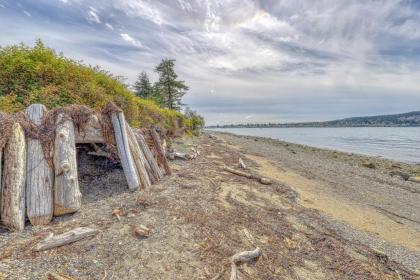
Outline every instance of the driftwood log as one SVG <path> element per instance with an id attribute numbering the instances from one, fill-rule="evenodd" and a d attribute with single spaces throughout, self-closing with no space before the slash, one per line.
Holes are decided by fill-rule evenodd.
<path id="1" fill-rule="evenodd" d="M 100 230 L 84 227 L 77 228 L 62 234 L 54 236 L 51 232 L 45 239 L 38 243 L 34 250 L 35 251 L 39 251 L 48 250 L 54 248 L 72 243 L 88 237 L 96 235 Z"/>
<path id="2" fill-rule="evenodd" d="M 12 128 L 12 133 L 4 149 L 4 162 L 3 177 L 1 191 L 1 199 L 0 203 L 1 207 L 1 221 L 8 229 L 20 231 L 24 229 L 25 219 L 25 190 L 26 168 L 26 145 L 24 131 L 20 124 L 15 123 Z"/>
<path id="3" fill-rule="evenodd" d="M 144 137 L 139 131 L 135 131 L 135 136 L 139 145 L 142 150 L 145 157 L 151 168 L 155 178 L 157 178 L 157 180 L 159 180 L 164 177 L 163 176 L 162 170 L 160 168 L 148 145 L 147 145 L 146 141 Z"/>
<path id="4" fill-rule="evenodd" d="M 231 259 L 231 275 L 230 280 L 236 280 L 237 278 L 237 266 L 243 263 L 250 263 L 256 261 L 261 255 L 261 249 L 257 247 L 255 250 L 251 251 L 245 251 L 234 255 Z"/>
<path id="5" fill-rule="evenodd" d="M 54 216 L 58 216 L 75 212 L 81 208 L 81 193 L 79 187 L 77 168 L 76 149 L 75 142 L 74 125 L 72 120 L 63 114 L 59 114 L 57 120 L 57 124 L 54 151 L 54 167 L 55 171 L 54 194 Z"/>
<path id="6" fill-rule="evenodd" d="M 151 128 L 150 133 L 157 151 L 158 157 L 162 164 L 164 168 L 167 175 L 171 175 L 172 173 L 166 158 L 165 151 L 160 140 L 160 138 L 155 128 Z"/>
<path id="7" fill-rule="evenodd" d="M 256 175 L 249 173 L 233 169 L 229 167 L 225 166 L 224 165 L 223 170 L 224 170 L 231 173 L 236 175 L 245 177 L 250 179 L 254 179 L 258 180 L 261 184 L 269 185 L 272 183 L 270 179 Z"/>
<path id="8" fill-rule="evenodd" d="M 27 215 L 32 225 L 43 225 L 47 224 L 51 221 L 53 214 L 53 187 L 54 179 L 53 170 L 50 166 L 45 158 L 42 146 L 38 139 L 27 139 L 27 156 L 26 175 L 26 203 Z M 39 126 L 41 125 L 43 116 L 47 111 L 46 106 L 39 104 L 33 104 L 26 109 L 26 113 L 28 117 L 35 125 Z"/>
<path id="9" fill-rule="evenodd" d="M 146 188 L 151 186 L 151 181 L 156 182 L 157 180 L 153 176 L 150 166 L 146 160 L 140 147 L 130 126 L 126 123 L 126 127 L 129 145 L 137 171 L 140 180 L 142 185 L 142 187 Z M 151 175 L 149 178 L 149 174 Z"/>
<path id="10" fill-rule="evenodd" d="M 83 129 L 80 131 L 76 130 L 75 133 L 75 139 L 76 143 L 105 143 L 105 139 L 103 134 L 102 127 L 97 115 L 91 115 L 86 125 L 84 125 Z"/>
<path id="11" fill-rule="evenodd" d="M 127 134 L 126 123 L 124 115 L 122 112 L 114 112 L 111 116 L 112 121 L 114 129 L 115 137 L 116 142 L 119 156 L 124 172 L 130 190 L 134 190 L 140 188 L 140 181 L 137 170 L 129 145 L 128 135 Z"/>

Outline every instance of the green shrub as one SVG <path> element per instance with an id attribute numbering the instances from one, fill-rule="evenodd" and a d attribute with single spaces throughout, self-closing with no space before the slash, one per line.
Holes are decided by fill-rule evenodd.
<path id="1" fill-rule="evenodd" d="M 186 117 L 180 113 L 175 111 L 161 108 L 152 101 L 138 98 L 123 84 L 119 78 L 97 67 L 88 67 L 79 62 L 66 58 L 62 54 L 58 54 L 38 40 L 33 48 L 28 47 L 23 44 L 0 48 L 0 111 L 11 113 L 23 110 L 32 103 L 43 103 L 48 109 L 73 104 L 81 104 L 86 105 L 98 111 L 102 109 L 110 100 L 123 110 L 128 121 L 135 127 L 149 127 L 153 125 L 161 125 L 168 129 L 175 129 L 182 125 L 187 124 L 186 130 L 194 127 Z"/>

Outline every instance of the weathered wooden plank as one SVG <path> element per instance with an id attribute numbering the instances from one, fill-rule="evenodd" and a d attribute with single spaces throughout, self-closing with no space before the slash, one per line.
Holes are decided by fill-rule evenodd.
<path id="1" fill-rule="evenodd" d="M 54 236 L 52 233 L 43 240 L 37 244 L 33 251 L 43 251 L 69 244 L 97 234 L 100 230 L 83 227 L 79 227 L 65 233 Z"/>
<path id="2" fill-rule="evenodd" d="M 132 154 L 130 150 L 125 118 L 123 112 L 114 112 L 111 116 L 112 121 L 115 135 L 115 138 L 119 155 L 120 160 L 128 183 L 129 189 L 134 190 L 140 187 L 140 181 L 136 166 L 134 162 Z"/>
<path id="3" fill-rule="evenodd" d="M 135 131 L 135 136 L 139 145 L 143 152 L 143 153 L 151 168 L 155 178 L 157 178 L 157 180 L 159 180 L 163 177 L 163 173 L 158 164 L 152 152 L 147 144 L 145 139 L 143 135 L 142 135 L 140 131 Z"/>
<path id="4" fill-rule="evenodd" d="M 54 188 L 54 216 L 58 216 L 75 212 L 81 207 L 81 193 L 79 187 L 77 168 L 76 150 L 75 141 L 74 125 L 72 120 L 63 114 L 60 114 L 57 119 L 57 124 L 54 151 L 54 169 L 55 173 Z"/>
<path id="5" fill-rule="evenodd" d="M 20 124 L 15 123 L 12 128 L 12 133 L 4 149 L 4 164 L 0 206 L 1 204 L 1 220 L 4 225 L 10 229 L 20 231 L 24 229 L 25 219 L 25 190 L 26 168 L 26 147 L 24 131 Z"/>
<path id="6" fill-rule="evenodd" d="M 158 180 L 154 176 L 150 166 L 145 157 L 137 141 L 133 131 L 131 127 L 126 123 L 127 135 L 131 153 L 132 153 L 134 162 L 136 166 L 139 177 L 143 187 L 147 187 L 151 186 L 151 181 L 155 182 Z"/>
<path id="7" fill-rule="evenodd" d="M 155 128 L 152 128 L 150 131 L 151 136 L 154 142 L 158 156 L 160 159 L 164 167 L 165 171 L 167 175 L 171 175 L 172 173 L 172 172 L 170 168 L 165 155 L 165 151 L 160 140 L 160 138 Z"/>
<path id="8" fill-rule="evenodd" d="M 46 161 L 40 141 L 36 139 L 27 139 L 27 143 L 26 188 L 26 207 L 28 217 L 32 225 L 43 225 L 47 224 L 51 221 L 53 214 L 53 185 L 54 179 L 53 170 Z M 30 120 L 36 125 L 41 125 L 43 116 L 47 111 L 46 106 L 39 104 L 33 104 L 26 109 L 26 113 Z"/>
<path id="9" fill-rule="evenodd" d="M 101 125 L 97 116 L 96 115 L 92 115 L 89 119 L 87 123 L 83 128 L 84 129 L 80 131 L 76 130 L 75 133 L 75 142 L 78 143 L 105 143 Z"/>

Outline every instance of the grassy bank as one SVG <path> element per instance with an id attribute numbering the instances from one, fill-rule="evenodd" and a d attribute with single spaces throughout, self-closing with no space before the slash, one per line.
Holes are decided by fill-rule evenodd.
<path id="1" fill-rule="evenodd" d="M 67 58 L 44 45 L 41 41 L 37 41 L 33 48 L 23 45 L 19 45 L 0 48 L 0 111 L 11 113 L 24 110 L 29 105 L 33 103 L 42 103 L 50 109 L 71 104 L 82 104 L 97 110 L 102 109 L 107 103 L 111 101 L 124 110 L 127 120 L 135 127 L 149 127 L 153 125 L 159 125 L 171 130 L 178 128 L 184 128 L 192 133 L 197 127 L 196 120 L 187 117 L 176 111 L 161 108 L 152 101 L 139 98 L 132 93 L 123 82 L 121 78 L 114 75 L 97 67 L 89 67 L 79 62 Z"/>

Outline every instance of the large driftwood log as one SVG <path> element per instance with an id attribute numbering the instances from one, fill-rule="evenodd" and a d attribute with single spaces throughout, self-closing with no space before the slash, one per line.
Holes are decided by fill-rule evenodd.
<path id="1" fill-rule="evenodd" d="M 127 134 L 126 123 L 124 115 L 122 112 L 115 112 L 111 115 L 118 151 L 120 160 L 126 177 L 129 188 L 132 190 L 139 188 L 140 184 L 140 180 L 137 171 L 129 145 L 128 135 Z"/>
<path id="2" fill-rule="evenodd" d="M 60 114 L 57 119 L 57 124 L 54 151 L 54 167 L 55 171 L 54 194 L 54 216 L 58 216 L 75 212 L 81 208 L 81 193 L 79 187 L 77 168 L 76 149 L 75 143 L 74 126 L 73 121 L 68 117 L 63 114 Z"/>
<path id="3" fill-rule="evenodd" d="M 261 184 L 269 185 L 271 184 L 271 180 L 267 178 L 252 174 L 230 168 L 226 166 L 224 166 L 223 169 L 224 170 L 239 176 L 242 176 L 250 179 L 254 179 L 258 180 Z"/>
<path id="4" fill-rule="evenodd" d="M 46 161 L 40 141 L 36 139 L 27 139 L 27 160 L 26 171 L 27 175 L 26 180 L 26 205 L 28 217 L 32 225 L 42 225 L 47 224 L 51 221 L 53 214 L 53 186 L 54 178 L 52 169 Z M 43 116 L 47 110 L 45 106 L 40 104 L 33 104 L 26 109 L 26 113 L 30 120 L 37 126 L 41 125 Z"/>
<path id="5" fill-rule="evenodd" d="M 230 280 L 236 280 L 237 278 L 237 266 L 243 263 L 250 263 L 257 260 L 261 255 L 261 249 L 257 247 L 255 250 L 251 251 L 245 251 L 234 255 L 231 259 L 231 275 Z"/>
<path id="6" fill-rule="evenodd" d="M 1 192 L 1 199 L 0 203 L 1 207 L 1 220 L 4 225 L 10 229 L 20 231 L 24 229 L 25 219 L 25 190 L 26 168 L 26 145 L 24 132 L 20 124 L 15 123 L 12 128 L 12 133 L 4 149 L 4 164 L 2 185 Z"/>
<path id="7" fill-rule="evenodd" d="M 135 131 L 135 136 L 139 145 L 143 152 L 143 153 L 151 168 L 155 178 L 157 178 L 157 180 L 159 180 L 164 177 L 163 176 L 162 170 L 160 168 L 148 145 L 147 145 L 146 141 L 144 137 L 139 131 Z"/>
<path id="8" fill-rule="evenodd" d="M 140 180 L 142 185 L 142 187 L 150 187 L 151 185 L 151 181 L 152 179 L 155 183 L 157 181 L 156 180 L 153 176 L 150 166 L 146 160 L 141 149 L 140 148 L 133 132 L 131 128 L 127 123 L 126 127 L 129 145 L 138 174 Z M 150 173 L 151 177 L 148 177 Z"/>
<path id="9" fill-rule="evenodd" d="M 34 250 L 35 251 L 39 251 L 48 250 L 54 248 L 72 243 L 88 237 L 96 235 L 99 231 L 97 229 L 93 229 L 85 227 L 80 227 L 62 234 L 54 236 L 51 232 L 45 239 L 38 243 Z"/>
<path id="10" fill-rule="evenodd" d="M 155 128 L 152 128 L 150 131 L 151 136 L 154 142 L 158 156 L 164 167 L 165 171 L 167 175 L 171 175 L 172 173 L 172 172 L 170 168 L 165 155 L 165 151 L 160 140 L 160 138 Z"/>
<path id="11" fill-rule="evenodd" d="M 85 125 L 81 131 L 76 130 L 75 133 L 75 142 L 78 143 L 105 143 L 105 140 L 103 134 L 102 128 L 98 118 L 96 115 L 91 115 L 86 125 Z"/>

